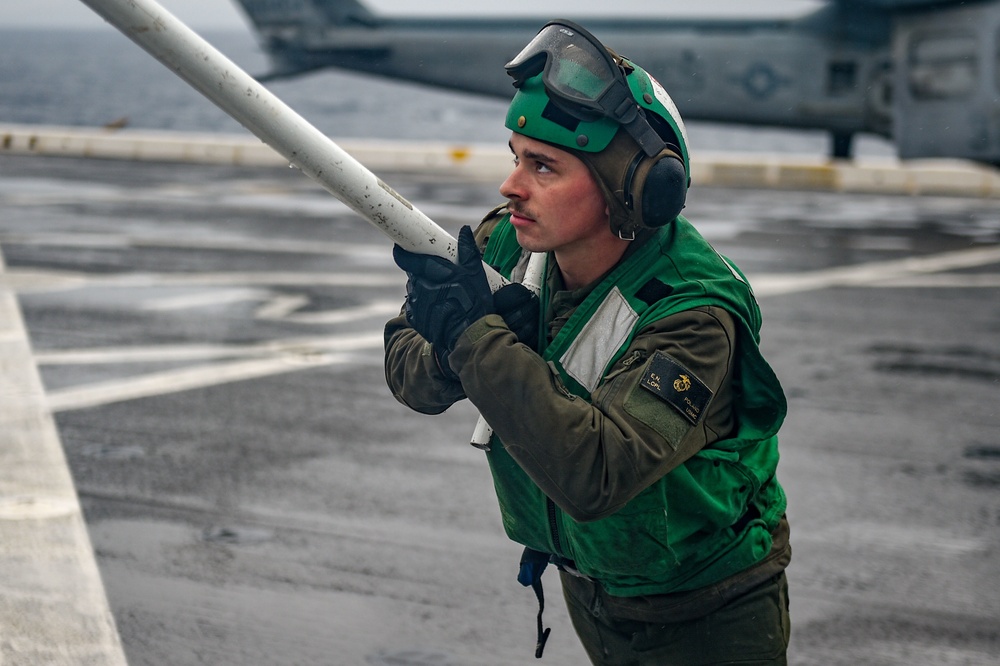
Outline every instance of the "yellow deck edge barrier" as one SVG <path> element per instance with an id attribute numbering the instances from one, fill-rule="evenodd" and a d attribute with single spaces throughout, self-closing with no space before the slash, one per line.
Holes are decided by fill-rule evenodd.
<path id="1" fill-rule="evenodd" d="M 888 194 L 1000 198 L 1000 169 L 962 160 L 925 160 L 903 161 L 890 158 L 864 158 L 853 160 L 837 160 L 792 155 L 702 152 L 692 158 L 692 180 L 699 186 L 766 188 Z M 29 125 L 0 124 L 0 154 L 80 157 L 249 166 L 279 165 L 285 160 L 256 138 L 229 134 L 207 134 Z M 339 142 L 346 152 L 373 171 L 442 174 L 480 180 L 503 180 L 512 166 L 506 146 L 395 140 L 348 140 Z"/>

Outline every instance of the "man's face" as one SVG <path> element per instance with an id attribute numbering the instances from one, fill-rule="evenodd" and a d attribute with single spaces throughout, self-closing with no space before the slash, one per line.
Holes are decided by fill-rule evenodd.
<path id="1" fill-rule="evenodd" d="M 519 244 L 527 250 L 537 252 L 553 251 L 566 257 L 570 252 L 594 249 L 601 243 L 615 237 L 610 230 L 607 205 L 600 189 L 586 165 L 571 153 L 517 133 L 513 133 L 509 143 L 515 162 L 514 170 L 500 188 L 500 193 L 510 201 L 508 207 Z"/>

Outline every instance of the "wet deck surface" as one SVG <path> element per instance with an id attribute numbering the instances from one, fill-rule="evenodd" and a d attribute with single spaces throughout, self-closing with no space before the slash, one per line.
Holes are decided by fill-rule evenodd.
<path id="1" fill-rule="evenodd" d="M 520 548 L 504 538 L 485 460 L 467 444 L 475 416 L 468 404 L 434 418 L 414 414 L 392 401 L 381 375 L 381 325 L 400 305 L 404 281 L 391 261 L 389 241 L 300 174 L 290 171 L 6 157 L 0 160 L 0 247 L 20 303 L 130 664 L 298 664 L 487 665 L 533 663 L 535 596 L 515 582 Z M 764 314 L 763 347 L 790 398 L 778 475 L 789 493 L 793 554 L 791 664 L 995 664 L 1000 656 L 1000 216 L 996 201 L 695 188 L 686 212 L 694 225 L 751 277 Z M 452 233 L 500 201 L 495 186 L 378 174 Z M 558 597 L 558 576 L 548 575 L 546 621 L 554 627 L 542 664 L 579 664 L 585 661 Z"/>

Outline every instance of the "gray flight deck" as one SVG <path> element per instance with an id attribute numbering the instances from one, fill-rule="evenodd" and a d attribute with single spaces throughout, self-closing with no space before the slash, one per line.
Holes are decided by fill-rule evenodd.
<path id="1" fill-rule="evenodd" d="M 295 170 L 0 155 L 0 664 L 267 665 L 301 664 L 420 665 L 582 664 L 584 659 L 559 598 L 558 576 L 546 574 L 546 622 L 554 628 L 543 661 L 534 661 L 536 598 L 515 581 L 520 548 L 505 538 L 483 454 L 467 444 L 476 416 L 466 403 L 434 418 L 412 413 L 392 400 L 381 376 L 381 325 L 400 306 L 404 283 L 383 236 Z M 1000 654 L 1000 205 L 995 198 L 697 187 L 685 213 L 710 240 L 749 274 L 764 313 L 763 346 L 789 396 L 779 476 L 788 491 L 794 555 L 791 567 L 792 664 L 997 664 Z M 378 175 L 452 233 L 500 201 L 495 183 L 387 173 Z"/>

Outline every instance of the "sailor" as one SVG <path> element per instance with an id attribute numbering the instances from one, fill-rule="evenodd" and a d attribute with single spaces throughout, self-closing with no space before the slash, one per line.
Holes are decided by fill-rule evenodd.
<path id="1" fill-rule="evenodd" d="M 682 119 L 664 89 L 639 66 L 605 48 L 593 35 L 570 21 L 552 21 L 506 67 L 517 88 L 505 119 L 515 166 L 499 191 L 506 200 L 475 229 L 460 230 L 457 263 L 394 248 L 395 261 L 409 275 L 404 311 L 385 326 L 385 374 L 394 397 L 418 412 L 437 415 L 459 400 L 470 399 L 493 429 L 486 450 L 506 534 L 525 548 L 518 580 L 534 587 L 543 608 L 541 572 L 549 562 L 557 565 L 572 622 L 593 664 L 784 664 L 790 629 L 785 569 L 791 559 L 785 495 L 776 477 L 778 431 L 787 410 L 781 386 L 759 349 L 760 311 L 744 274 L 713 248 L 681 214 L 690 180 L 688 144 Z M 483 269 L 483 260 L 512 282 L 492 294 Z M 541 267 L 538 294 L 521 284 L 532 266 Z M 537 657 L 548 635 L 539 610 Z"/>

